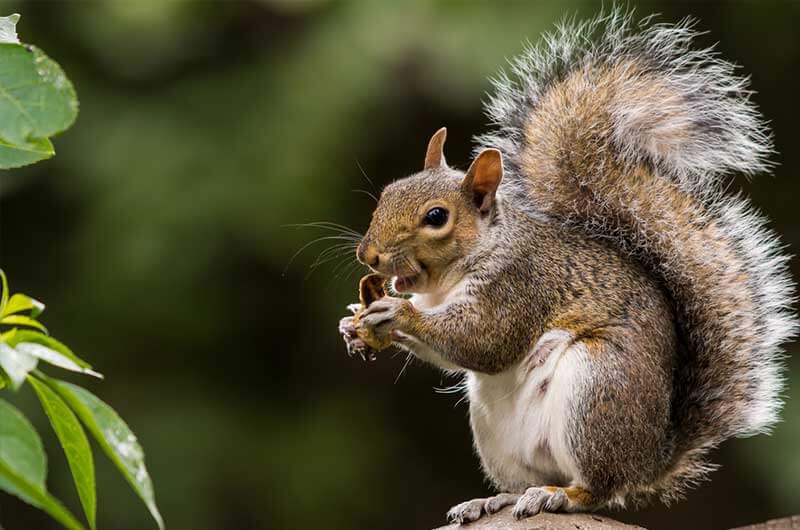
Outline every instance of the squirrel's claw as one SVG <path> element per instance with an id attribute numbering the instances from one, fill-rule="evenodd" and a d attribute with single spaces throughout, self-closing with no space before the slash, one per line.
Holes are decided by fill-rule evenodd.
<path id="1" fill-rule="evenodd" d="M 541 512 L 557 512 L 564 508 L 567 504 L 568 499 L 565 491 L 561 488 L 553 488 L 531 487 L 526 490 L 524 494 L 519 497 L 512 511 L 513 517 L 517 519 L 523 519 L 537 514 Z"/>
<path id="2" fill-rule="evenodd" d="M 363 325 L 374 328 L 394 320 L 403 310 L 407 308 L 410 304 L 407 299 L 386 297 L 370 304 L 361 314 L 360 319 Z"/>
<path id="3" fill-rule="evenodd" d="M 339 331 L 345 342 L 348 356 L 352 357 L 354 354 L 358 354 L 364 361 L 368 360 L 373 361 L 376 359 L 375 353 L 362 339 L 358 337 L 353 316 L 349 316 L 341 319 L 339 325 Z"/>
<path id="4" fill-rule="evenodd" d="M 485 503 L 487 499 L 479 498 L 466 501 L 454 506 L 447 512 L 447 520 L 452 524 L 460 524 L 469 523 L 477 520 L 483 515 Z"/>
<path id="5" fill-rule="evenodd" d="M 339 323 L 339 332 L 345 339 L 357 337 L 357 334 L 354 322 L 354 317 L 350 316 L 341 319 Z"/>
<path id="6" fill-rule="evenodd" d="M 477 520 L 485 514 L 493 514 L 498 512 L 508 506 L 518 504 L 521 499 L 525 498 L 525 494 L 522 495 L 513 493 L 502 493 L 485 499 L 481 498 L 475 499 L 461 503 L 453 507 L 448 511 L 447 516 L 449 522 L 460 524 L 472 522 Z M 528 517 L 526 515 L 522 515 L 516 518 Z M 521 508 L 520 513 L 526 512 Z M 529 488 L 539 490 L 542 488 Z M 545 511 L 550 511 L 543 507 Z M 558 492 L 552 495 L 556 496 Z"/>
<path id="7" fill-rule="evenodd" d="M 484 505 L 484 510 L 486 514 L 493 514 L 498 512 L 507 506 L 514 505 L 518 501 L 521 496 L 520 494 L 510 493 L 501 493 L 487 499 Z"/>

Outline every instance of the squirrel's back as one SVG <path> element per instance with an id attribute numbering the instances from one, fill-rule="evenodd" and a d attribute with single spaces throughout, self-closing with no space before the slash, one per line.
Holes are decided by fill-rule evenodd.
<path id="1" fill-rule="evenodd" d="M 777 420 L 782 386 L 781 345 L 795 334 L 797 322 L 791 310 L 793 286 L 778 239 L 746 199 L 725 193 L 722 178 L 732 173 L 752 174 L 769 169 L 768 155 L 772 152 L 771 138 L 762 118 L 749 97 L 746 79 L 734 75 L 734 65 L 719 59 L 711 49 L 694 50 L 690 46 L 695 33 L 688 21 L 677 25 L 651 25 L 647 19 L 636 32 L 629 14 L 617 11 L 584 24 L 565 24 L 514 63 L 513 76 L 501 76 L 487 110 L 497 129 L 479 138 L 480 147 L 496 147 L 502 151 L 508 172 L 500 190 L 511 200 L 563 222 L 580 227 L 593 237 L 611 238 L 620 249 L 632 253 L 659 278 L 673 301 L 686 349 L 675 377 L 672 416 L 678 431 L 676 451 L 679 455 L 664 496 L 679 494 L 682 486 L 700 478 L 710 467 L 704 463 L 704 454 L 726 438 L 766 432 Z"/>

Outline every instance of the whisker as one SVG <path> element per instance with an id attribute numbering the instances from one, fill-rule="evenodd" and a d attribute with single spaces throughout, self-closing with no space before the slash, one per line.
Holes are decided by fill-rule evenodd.
<path id="1" fill-rule="evenodd" d="M 367 195 L 373 199 L 376 203 L 378 202 L 378 198 L 372 193 L 366 190 L 360 189 L 353 189 L 352 192 L 357 193 L 362 193 Z"/>
<path id="2" fill-rule="evenodd" d="M 344 240 L 350 242 L 353 240 L 348 237 L 341 235 L 330 235 L 328 236 L 323 236 L 315 239 L 305 244 L 293 254 L 283 271 L 281 275 L 285 275 L 291 265 L 297 257 L 300 254 L 306 249 L 316 243 L 327 240 Z"/>
<path id="3" fill-rule="evenodd" d="M 330 256 L 338 256 L 351 252 L 355 255 L 356 244 L 352 243 L 339 243 L 331 246 L 321 251 L 317 257 L 314 263 L 312 263 L 311 268 L 315 268 L 321 264 L 327 261 Z"/>
<path id="4" fill-rule="evenodd" d="M 331 221 L 314 221 L 303 223 L 292 223 L 283 225 L 289 227 L 306 227 L 327 226 L 334 227 L 350 231 L 355 233 L 356 231 L 349 227 L 345 225 Z"/>
<path id="5" fill-rule="evenodd" d="M 344 272 L 353 268 L 357 268 L 358 262 L 354 262 L 350 257 L 345 255 L 334 259 L 336 262 L 332 267 L 331 271 L 326 276 L 323 289 L 326 293 L 335 287 L 334 286 L 338 285 L 338 279 L 342 276 Z M 334 274 L 333 271 L 339 271 L 338 274 Z"/>
<path id="6" fill-rule="evenodd" d="M 336 263 L 333 267 L 338 268 L 346 264 L 348 267 L 351 263 L 351 260 L 345 256 L 340 256 L 332 258 L 327 262 L 335 261 Z M 305 279 L 307 279 L 318 269 L 311 269 L 306 273 Z"/>
<path id="7" fill-rule="evenodd" d="M 404 263 L 408 266 L 408 268 L 412 270 L 414 274 L 418 274 L 422 271 L 421 270 L 418 266 L 413 263 L 408 256 L 404 255 L 403 256 Z"/>
<path id="8" fill-rule="evenodd" d="M 341 260 L 345 263 L 349 263 L 353 259 L 349 256 L 350 252 L 349 251 L 345 252 L 343 251 L 339 253 L 329 256 L 322 260 L 319 259 L 310 266 L 308 271 L 305 277 L 306 280 L 314 273 L 317 268 L 326 263 L 337 260 Z"/>
<path id="9" fill-rule="evenodd" d="M 404 260 L 407 266 L 416 274 L 419 272 L 416 267 L 412 262 L 407 256 L 404 256 Z"/>
<path id="10" fill-rule="evenodd" d="M 408 366 L 411 362 L 413 358 L 413 354 L 409 353 L 407 356 L 406 360 L 400 371 L 395 379 L 393 384 L 397 384 L 398 381 Z"/>
<path id="11" fill-rule="evenodd" d="M 339 272 L 333 276 L 333 280 L 347 279 L 351 277 L 353 273 L 361 267 L 361 264 L 358 262 L 345 261 L 343 268 L 342 265 L 344 264 L 339 264 L 334 271 L 338 270 Z"/>
<path id="12" fill-rule="evenodd" d="M 323 259 L 319 258 L 309 267 L 311 273 L 316 269 L 324 264 L 329 262 L 335 260 L 342 258 L 348 258 L 348 261 L 353 258 L 349 256 L 350 252 L 346 249 L 340 249 L 340 251 L 335 253 L 331 253 Z"/>
<path id="13" fill-rule="evenodd" d="M 331 272 L 327 275 L 327 280 L 324 285 L 326 292 L 333 288 L 337 281 L 344 271 L 348 270 L 353 264 L 352 260 L 346 256 L 342 256 L 332 267 Z M 339 274 L 335 274 L 337 270 Z"/>
<path id="14" fill-rule="evenodd" d="M 343 274 L 345 270 L 349 270 L 353 266 L 353 262 L 350 260 L 343 260 L 335 266 L 331 272 L 332 276 L 334 279 L 338 278 L 337 272 Z"/>
<path id="15" fill-rule="evenodd" d="M 356 163 L 360 171 L 363 176 L 368 182 L 374 191 L 378 192 L 377 191 L 373 181 L 372 181 L 363 168 L 358 160 L 356 158 Z"/>
<path id="16" fill-rule="evenodd" d="M 355 230 L 344 225 L 327 221 L 314 221 L 316 222 L 286 224 L 281 226 L 291 228 L 320 228 L 338 232 L 342 234 L 346 234 L 360 239 L 364 236 Z"/>
<path id="17" fill-rule="evenodd" d="M 356 261 L 354 267 L 350 271 L 345 278 L 345 281 L 348 281 L 353 274 L 357 271 L 362 268 L 362 264 L 360 262 Z"/>
<path id="18" fill-rule="evenodd" d="M 465 392 L 462 397 L 458 400 L 456 402 L 453 407 L 454 408 L 458 407 L 459 405 L 465 401 L 468 397 L 468 396 Z"/>
<path id="19" fill-rule="evenodd" d="M 454 394 L 462 392 L 466 390 L 466 381 L 467 380 L 463 379 L 452 385 L 445 387 L 434 387 L 433 389 L 436 393 L 443 394 Z"/>

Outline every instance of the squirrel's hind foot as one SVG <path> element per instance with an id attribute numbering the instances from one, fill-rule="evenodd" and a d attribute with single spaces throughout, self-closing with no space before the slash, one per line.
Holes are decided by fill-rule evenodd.
<path id="1" fill-rule="evenodd" d="M 519 497 L 512 511 L 512 515 L 517 519 L 523 519 L 537 514 L 541 512 L 556 512 L 561 510 L 567 502 L 567 498 L 566 494 L 562 488 L 537 487 L 527 488 L 524 494 Z"/>
<path id="2" fill-rule="evenodd" d="M 479 498 L 463 502 L 452 507 L 447 513 L 447 519 L 449 523 L 462 524 L 472 522 L 478 520 L 485 512 L 484 506 L 487 499 Z"/>
<path id="3" fill-rule="evenodd" d="M 502 493 L 488 498 L 481 498 L 475 499 L 458 504 L 449 510 L 447 514 L 447 518 L 450 523 L 456 523 L 460 524 L 472 522 L 478 520 L 482 515 L 487 514 L 491 515 L 498 512 L 504 508 L 515 504 L 523 496 L 519 494 L 509 493 Z"/>
<path id="4" fill-rule="evenodd" d="M 592 505 L 592 496 L 587 490 L 577 487 L 570 487 L 566 488 L 549 486 L 529 488 L 518 498 L 512 511 L 512 515 L 517 519 L 523 519 L 544 512 L 572 512 L 588 510 Z"/>
<path id="5" fill-rule="evenodd" d="M 579 487 L 568 487 L 544 486 L 528 488 L 523 494 L 509 493 L 503 493 L 487 498 L 477 498 L 453 506 L 447 513 L 447 519 L 449 523 L 463 524 L 473 522 L 481 518 L 485 514 L 494 514 L 506 507 L 513 505 L 512 514 L 516 519 L 522 519 L 533 516 L 542 512 L 577 512 L 591 509 L 594 503 L 593 497 L 589 491 Z"/>

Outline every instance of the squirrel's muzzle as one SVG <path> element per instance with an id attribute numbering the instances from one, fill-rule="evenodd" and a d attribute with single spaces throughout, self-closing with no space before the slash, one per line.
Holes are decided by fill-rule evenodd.
<path id="1" fill-rule="evenodd" d="M 357 258 L 361 263 L 373 268 L 378 267 L 380 260 L 380 255 L 376 247 L 372 245 L 364 238 L 358 246 L 356 253 L 357 254 Z"/>

